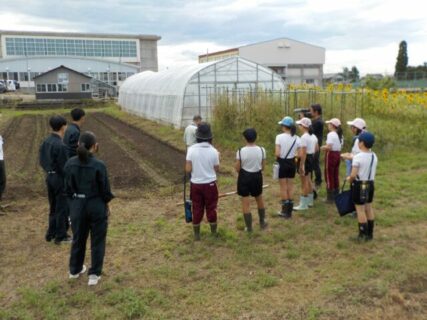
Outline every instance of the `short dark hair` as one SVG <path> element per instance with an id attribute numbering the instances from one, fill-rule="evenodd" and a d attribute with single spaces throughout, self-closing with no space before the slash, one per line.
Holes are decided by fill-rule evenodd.
<path id="1" fill-rule="evenodd" d="M 257 137 L 257 133 L 255 129 L 253 128 L 246 128 L 248 129 L 244 130 L 243 135 L 247 142 L 252 143 L 256 141 Z"/>
<path id="2" fill-rule="evenodd" d="M 322 106 L 319 104 L 312 104 L 310 108 L 314 111 L 318 113 L 320 116 L 322 113 Z"/>
<path id="3" fill-rule="evenodd" d="M 54 132 L 60 131 L 61 128 L 67 124 L 67 122 L 65 118 L 61 116 L 57 115 L 53 116 L 49 119 L 50 128 L 51 127 Z"/>
<path id="4" fill-rule="evenodd" d="M 203 118 L 199 115 L 195 115 L 193 118 L 193 121 L 201 121 L 202 119 Z"/>
<path id="5" fill-rule="evenodd" d="M 85 117 L 85 111 L 83 109 L 79 108 L 75 108 L 71 110 L 71 116 L 74 122 L 75 121 L 79 121 L 84 115 Z"/>

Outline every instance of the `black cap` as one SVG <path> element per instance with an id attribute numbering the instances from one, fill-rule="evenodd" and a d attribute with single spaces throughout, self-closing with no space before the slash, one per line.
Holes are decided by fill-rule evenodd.
<path id="1" fill-rule="evenodd" d="M 198 127 L 196 133 L 196 138 L 202 140 L 208 140 L 212 139 L 212 134 L 211 129 L 209 124 L 205 122 L 202 122 Z"/>

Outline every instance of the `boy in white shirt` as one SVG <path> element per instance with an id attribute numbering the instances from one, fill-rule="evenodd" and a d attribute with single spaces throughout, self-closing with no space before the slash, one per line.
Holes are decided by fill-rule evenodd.
<path id="1" fill-rule="evenodd" d="M 184 132 L 184 136 L 183 138 L 185 143 L 187 147 L 187 149 L 192 145 L 196 143 L 197 143 L 196 138 L 196 133 L 198 125 L 201 123 L 202 119 L 200 115 L 195 115 L 193 118 L 193 123 L 187 126 Z"/>
<path id="2" fill-rule="evenodd" d="M 210 224 L 212 234 L 216 234 L 217 230 L 217 215 L 218 191 L 216 181 L 217 179 L 216 174 L 219 169 L 219 152 L 211 145 L 212 141 L 212 134 L 209 124 L 205 123 L 201 123 L 196 132 L 197 143 L 193 145 L 188 149 L 186 159 L 186 172 L 191 174 L 191 196 L 193 208 L 193 227 L 195 240 L 200 240 L 200 224 L 203 218 L 204 212 L 206 210 L 207 219 Z"/>
<path id="3" fill-rule="evenodd" d="M 374 196 L 374 182 L 378 160 L 376 155 L 371 150 L 375 140 L 373 133 L 365 132 L 358 136 L 359 146 L 361 152 L 354 156 L 353 158 L 351 175 L 347 179 L 352 185 L 353 202 L 354 202 L 356 208 L 359 227 L 359 234 L 357 238 L 359 241 L 364 240 L 368 241 L 373 239 L 374 221 L 374 214 L 372 208 L 372 203 Z"/>
<path id="4" fill-rule="evenodd" d="M 238 173 L 237 192 L 240 197 L 241 195 L 243 214 L 247 232 L 252 232 L 252 216 L 250 210 L 250 196 L 255 197 L 257 203 L 260 226 L 263 230 L 268 225 L 265 221 L 265 209 L 262 194 L 263 178 L 262 171 L 265 167 L 266 157 L 266 153 L 264 148 L 256 145 L 255 143 L 257 136 L 256 130 L 252 128 L 248 128 L 242 133 L 247 143 L 246 146 L 238 150 L 236 154 L 236 159 L 235 168 Z"/>

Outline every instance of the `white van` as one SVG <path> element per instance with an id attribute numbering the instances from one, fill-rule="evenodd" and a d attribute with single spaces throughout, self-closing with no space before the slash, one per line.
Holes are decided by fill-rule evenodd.
<path id="1" fill-rule="evenodd" d="M 15 82 L 12 80 L 6 80 L 6 87 L 8 91 L 16 91 L 16 89 Z"/>

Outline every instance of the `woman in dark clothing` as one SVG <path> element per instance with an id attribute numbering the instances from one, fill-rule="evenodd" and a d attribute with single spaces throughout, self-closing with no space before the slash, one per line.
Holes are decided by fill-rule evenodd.
<path id="1" fill-rule="evenodd" d="M 91 235 L 91 259 L 92 265 L 88 272 L 89 276 L 89 285 L 96 285 L 101 277 L 103 262 L 105 253 L 106 237 L 108 221 L 108 204 L 114 197 L 111 192 L 106 167 L 104 163 L 92 155 L 98 151 L 98 146 L 95 135 L 90 132 L 85 132 L 80 136 L 79 143 L 77 150 L 77 156 L 70 158 L 67 162 L 64 169 L 65 175 L 65 190 L 69 200 L 69 206 L 73 236 L 70 260 L 70 278 L 77 278 L 87 270 L 83 263 L 85 258 L 86 244 L 89 234 Z"/>

